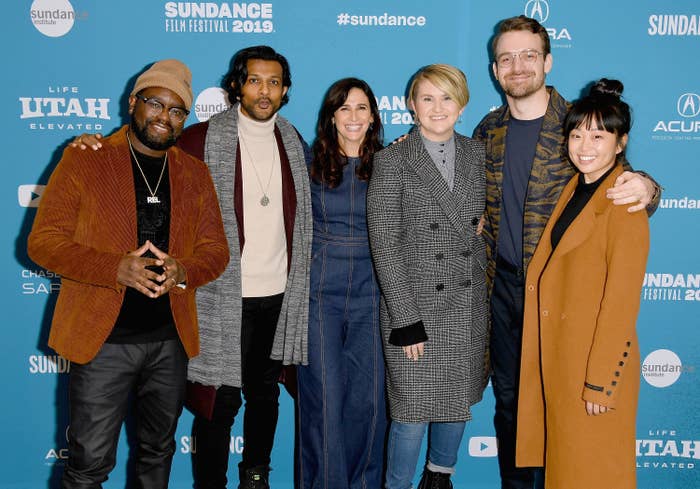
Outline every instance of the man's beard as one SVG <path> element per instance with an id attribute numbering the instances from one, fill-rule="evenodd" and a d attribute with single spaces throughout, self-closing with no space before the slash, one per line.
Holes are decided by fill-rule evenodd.
<path id="1" fill-rule="evenodd" d="M 502 87 L 505 93 L 505 94 L 515 99 L 525 98 L 537 92 L 544 84 L 545 80 L 543 79 L 539 80 L 533 79 L 529 79 L 527 84 L 517 83 L 509 83 L 507 77 Z"/>
<path id="2" fill-rule="evenodd" d="M 164 135 L 159 140 L 148 132 L 148 127 L 152 120 L 147 118 L 142 126 L 133 117 L 130 122 L 130 130 L 139 140 L 143 144 L 149 148 L 157 151 L 166 150 L 175 144 L 177 138 L 171 125 L 169 135 Z"/>

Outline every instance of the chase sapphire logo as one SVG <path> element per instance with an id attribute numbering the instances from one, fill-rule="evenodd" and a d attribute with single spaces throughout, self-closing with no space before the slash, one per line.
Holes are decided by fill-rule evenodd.
<path id="1" fill-rule="evenodd" d="M 549 3 L 545 0 L 530 0 L 526 3 L 525 10 L 525 15 L 538 21 L 538 22 L 543 23 L 548 19 L 549 15 Z"/>
<path id="2" fill-rule="evenodd" d="M 679 97 L 677 104 L 677 110 L 680 116 L 687 118 L 697 117 L 700 113 L 700 95 L 693 93 L 685 93 Z"/>

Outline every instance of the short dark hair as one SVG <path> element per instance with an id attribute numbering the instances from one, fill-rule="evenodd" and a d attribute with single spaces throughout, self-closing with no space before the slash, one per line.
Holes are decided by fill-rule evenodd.
<path id="1" fill-rule="evenodd" d="M 491 45 L 493 58 L 497 57 L 496 48 L 501 36 L 505 33 L 513 31 L 527 31 L 540 36 L 543 44 L 543 52 L 545 56 L 551 53 L 551 49 L 550 38 L 545 28 L 537 20 L 522 15 L 514 17 L 508 18 L 501 21 L 497 29 L 497 33 L 493 39 Z"/>
<path id="2" fill-rule="evenodd" d="M 603 78 L 593 84 L 588 95 L 574 102 L 568 112 L 563 125 L 564 138 L 567 143 L 570 134 L 574 129 L 582 126 L 588 129 L 595 123 L 595 127 L 616 135 L 618 140 L 630 132 L 632 122 L 630 106 L 621 99 L 624 86 L 621 81 Z M 624 157 L 624 149 L 618 156 L 618 162 Z"/>
<path id="3" fill-rule="evenodd" d="M 248 75 L 247 64 L 249 60 L 255 60 L 276 61 L 282 66 L 282 83 L 283 87 L 290 88 L 292 84 L 290 68 L 287 59 L 272 48 L 264 45 L 243 48 L 237 52 L 232 59 L 228 73 L 224 76 L 221 87 L 228 93 L 229 102 L 233 104 L 237 102 L 241 94 L 241 88 L 247 80 Z M 288 92 L 282 97 L 281 106 L 285 105 L 289 100 Z"/>
<path id="4" fill-rule="evenodd" d="M 311 166 L 311 175 L 314 180 L 331 188 L 337 187 L 342 181 L 344 164 L 347 164 L 347 156 L 342 154 L 337 136 L 337 130 L 333 122 L 334 113 L 346 102 L 350 91 L 354 88 L 361 90 L 368 97 L 370 110 L 373 119 L 360 147 L 360 164 L 357 169 L 357 175 L 359 179 L 365 181 L 369 180 L 372 170 L 373 157 L 376 152 L 382 149 L 383 129 L 380 115 L 375 97 L 370 87 L 365 81 L 353 77 L 341 79 L 332 84 L 326 93 L 319 113 L 316 131 L 316 139 L 313 146 L 313 158 Z"/>

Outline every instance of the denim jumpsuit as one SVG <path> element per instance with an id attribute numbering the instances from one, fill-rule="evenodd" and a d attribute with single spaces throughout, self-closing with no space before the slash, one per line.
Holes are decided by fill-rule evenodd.
<path id="1" fill-rule="evenodd" d="M 342 183 L 333 190 L 312 180 L 311 187 L 314 224 L 313 248 L 311 268 L 309 330 L 309 365 L 297 368 L 299 387 L 299 487 L 305 489 L 376 489 L 382 486 L 384 449 L 387 421 L 384 388 L 384 364 L 379 325 L 379 291 L 370 255 L 366 217 L 367 182 L 358 180 L 355 173 L 360 158 L 350 158 L 344 168 Z"/>

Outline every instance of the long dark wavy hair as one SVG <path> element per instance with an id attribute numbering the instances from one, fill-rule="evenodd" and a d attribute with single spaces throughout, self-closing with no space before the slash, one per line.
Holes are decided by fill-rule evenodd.
<path id="1" fill-rule="evenodd" d="M 311 166 L 311 177 L 317 182 L 322 183 L 331 188 L 337 187 L 342 182 L 343 168 L 347 163 L 347 156 L 343 154 L 338 141 L 336 128 L 333 122 L 334 113 L 346 102 L 349 92 L 354 88 L 362 90 L 369 100 L 370 110 L 374 120 L 371 124 L 360 147 L 359 157 L 360 161 L 356 172 L 358 179 L 368 181 L 372 172 L 372 162 L 374 154 L 382 148 L 383 130 L 380 116 L 375 97 L 370 87 L 365 81 L 355 78 L 345 78 L 335 82 L 326 93 L 319 113 L 316 131 L 316 139 L 313 146 L 313 158 Z"/>
<path id="2" fill-rule="evenodd" d="M 287 59 L 272 48 L 264 45 L 244 48 L 235 53 L 230 63 L 230 68 L 228 72 L 224 77 L 222 81 L 221 87 L 227 92 L 230 104 L 235 104 L 239 99 L 241 95 L 241 91 L 247 80 L 248 74 L 247 62 L 251 60 L 276 61 L 281 65 L 283 73 L 282 78 L 282 83 L 283 87 L 290 88 L 292 84 L 290 68 Z M 284 106 L 289 100 L 289 92 L 282 97 L 281 106 Z"/>

